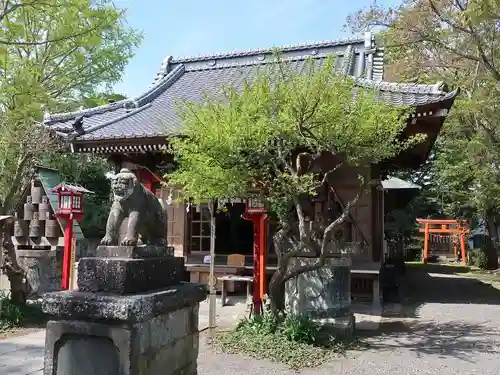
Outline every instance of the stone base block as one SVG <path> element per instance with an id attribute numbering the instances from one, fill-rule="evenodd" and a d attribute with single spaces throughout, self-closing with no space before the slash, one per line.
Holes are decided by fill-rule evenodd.
<path id="1" fill-rule="evenodd" d="M 157 258 L 130 259 L 124 258 L 80 258 L 78 265 L 78 290 L 81 292 L 103 292 L 121 294 L 141 293 L 150 290 L 159 289 L 177 284 L 183 280 L 184 274 L 184 258 L 169 257 Z"/>
<path id="2" fill-rule="evenodd" d="M 137 259 L 148 258 L 163 257 L 174 256 L 174 248 L 165 246 L 144 245 L 132 246 L 107 246 L 101 245 L 97 247 L 96 253 L 96 257 L 101 258 L 105 258 L 109 257 L 114 258 L 122 258 Z"/>
<path id="3" fill-rule="evenodd" d="M 316 319 L 312 319 L 321 325 L 326 327 L 332 330 L 336 337 L 344 339 L 352 339 L 354 336 L 356 323 L 354 315 L 350 313 L 350 315 L 343 317 L 332 318 Z"/>
<path id="4" fill-rule="evenodd" d="M 196 375 L 199 341 L 198 324 L 199 302 L 207 296 L 206 287 L 199 284 L 184 283 L 162 291 L 130 296 L 115 296 L 75 292 L 48 293 L 43 299 L 43 312 L 57 316 L 60 320 L 48 322 L 46 333 L 44 375 Z"/>

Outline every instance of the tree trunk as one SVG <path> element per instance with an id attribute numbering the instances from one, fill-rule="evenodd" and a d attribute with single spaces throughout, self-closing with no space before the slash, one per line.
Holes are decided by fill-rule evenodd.
<path id="1" fill-rule="evenodd" d="M 11 293 L 10 298 L 13 303 L 18 304 L 25 304 L 27 295 L 26 293 L 24 272 L 18 264 L 14 246 L 11 241 L 7 237 L 3 242 L 3 249 L 2 249 L 4 253 L 2 269 L 4 270 L 7 277 L 10 283 L 10 291 Z"/>
<path id="2" fill-rule="evenodd" d="M 284 279 L 284 272 L 280 272 L 279 269 L 280 265 L 278 265 L 278 269 L 273 275 L 270 281 L 269 286 L 269 292 L 271 312 L 273 316 L 277 317 L 280 312 L 284 311 L 285 305 L 285 295 L 284 291 L 285 285 L 283 281 Z"/>
<path id="3" fill-rule="evenodd" d="M 498 256 L 497 252 L 498 236 L 499 226 L 498 228 L 496 217 L 491 215 L 486 218 L 486 231 L 485 242 L 482 247 L 481 251 L 485 252 L 487 259 L 487 263 L 486 268 L 490 270 L 498 269 Z"/>

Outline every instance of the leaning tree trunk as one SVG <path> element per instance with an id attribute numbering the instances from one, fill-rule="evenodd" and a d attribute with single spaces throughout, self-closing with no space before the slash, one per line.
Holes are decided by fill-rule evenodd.
<path id="1" fill-rule="evenodd" d="M 280 312 L 284 311 L 285 305 L 285 287 L 284 278 L 286 269 L 283 271 L 279 269 L 284 267 L 278 264 L 278 268 L 275 272 L 271 278 L 269 285 L 269 291 L 270 303 L 271 311 L 272 315 L 276 317 Z"/>
<path id="2" fill-rule="evenodd" d="M 282 228 L 275 233 L 273 237 L 275 252 L 277 255 L 277 268 L 270 280 L 269 285 L 269 292 L 271 312 L 276 318 L 280 312 L 284 311 L 285 305 L 285 279 L 287 268 L 288 258 L 286 254 L 291 251 L 291 245 L 286 241 L 285 234 L 286 230 Z"/>

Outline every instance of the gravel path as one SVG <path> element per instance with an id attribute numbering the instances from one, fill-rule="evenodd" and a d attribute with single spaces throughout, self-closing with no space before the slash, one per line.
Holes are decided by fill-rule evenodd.
<path id="1" fill-rule="evenodd" d="M 405 308 L 400 317 L 384 319 L 381 327 L 383 332 L 364 339 L 367 349 L 348 353 L 346 357 L 335 360 L 320 368 L 302 370 L 300 374 L 321 375 L 334 374 L 365 375 L 399 374 L 403 375 L 422 374 L 451 375 L 500 374 L 500 290 L 478 281 L 445 274 L 427 274 L 419 270 L 409 269 L 402 294 L 412 297 L 405 300 Z M 283 366 L 265 361 L 249 359 L 238 356 L 217 354 L 204 345 L 199 358 L 199 375 L 246 375 L 262 373 L 269 374 L 292 374 L 296 373 Z M 441 299 L 447 303 L 440 303 Z"/>

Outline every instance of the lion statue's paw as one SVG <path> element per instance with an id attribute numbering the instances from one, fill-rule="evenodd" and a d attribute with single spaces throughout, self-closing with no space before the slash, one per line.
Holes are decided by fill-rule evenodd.
<path id="1" fill-rule="evenodd" d="M 111 244 L 112 246 L 115 241 L 111 236 L 106 236 L 100 241 L 100 245 L 110 246 Z"/>
<path id="2" fill-rule="evenodd" d="M 132 238 L 126 237 L 121 241 L 121 245 L 124 246 L 136 246 L 138 242 L 138 239 L 136 238 Z"/>

